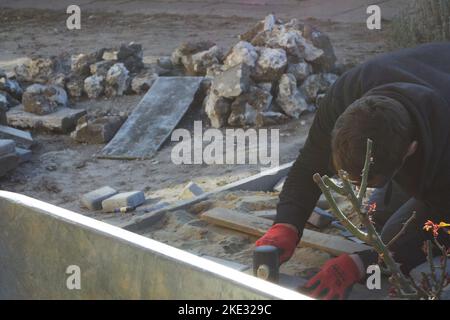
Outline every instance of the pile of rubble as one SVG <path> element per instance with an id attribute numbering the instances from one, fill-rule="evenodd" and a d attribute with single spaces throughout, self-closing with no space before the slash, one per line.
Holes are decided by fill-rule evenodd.
<path id="1" fill-rule="evenodd" d="M 21 83 L 28 84 L 37 83 L 43 86 L 57 86 L 61 89 L 67 91 L 67 96 L 77 99 L 83 96 L 93 99 L 103 95 L 107 97 L 120 96 L 127 93 L 135 92 L 140 93 L 149 87 L 148 79 L 154 78 L 154 74 L 148 74 L 148 70 L 144 70 L 142 45 L 133 43 L 123 44 L 117 49 L 108 49 L 104 48 L 88 54 L 81 54 L 69 56 L 65 54 L 48 58 L 38 57 L 28 59 L 24 64 L 16 66 L 15 73 L 17 80 Z M 147 82 L 142 79 L 146 77 Z"/>
<path id="2" fill-rule="evenodd" d="M 113 49 L 101 49 L 88 54 L 69 55 L 65 53 L 50 57 L 31 57 L 22 64 L 16 66 L 13 72 L 7 73 L 0 71 L 0 123 L 6 125 L 6 112 L 8 116 L 8 124 L 14 127 L 22 129 L 35 129 L 63 133 L 69 133 L 75 130 L 72 135 L 75 141 L 86 143 L 107 143 L 114 135 L 124 120 L 124 115 L 114 115 L 108 114 L 101 117 L 87 117 L 85 110 L 72 108 L 71 102 L 81 98 L 96 99 L 103 96 L 110 97 L 136 93 L 141 94 L 146 92 L 157 78 L 160 73 L 169 73 L 172 66 L 170 61 L 160 61 L 165 68 L 159 67 L 159 63 L 148 65 L 144 65 L 142 46 L 132 42 Z"/>
<path id="3" fill-rule="evenodd" d="M 0 124 L 6 124 L 6 112 L 11 108 L 19 105 L 22 98 L 23 91 L 21 86 L 16 80 L 9 78 L 5 71 L 0 69 Z"/>
<path id="4" fill-rule="evenodd" d="M 291 118 L 299 118 L 302 113 L 314 110 L 328 88 L 338 78 L 337 74 L 336 58 L 332 45 L 327 35 L 294 19 L 286 23 L 276 19 L 274 15 L 269 15 L 250 30 L 240 36 L 240 41 L 226 53 L 213 43 L 205 41 L 192 44 L 183 44 L 172 53 L 172 61 L 173 65 L 182 65 L 188 74 L 205 75 L 211 78 L 211 87 L 204 103 L 204 107 L 213 127 L 232 126 L 260 126 L 281 123 Z"/>

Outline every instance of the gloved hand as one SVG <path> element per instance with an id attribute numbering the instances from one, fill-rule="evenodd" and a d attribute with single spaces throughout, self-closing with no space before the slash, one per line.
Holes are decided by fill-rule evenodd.
<path id="1" fill-rule="evenodd" d="M 349 255 L 345 254 L 326 262 L 321 269 L 321 271 L 308 281 L 304 288 L 313 298 L 322 298 L 325 300 L 329 300 L 337 298 L 341 300 L 345 299 L 353 285 L 360 280 L 360 271 L 356 263 Z"/>
<path id="2" fill-rule="evenodd" d="M 292 256 L 299 241 L 299 235 L 297 231 L 293 228 L 287 226 L 283 224 L 274 224 L 262 237 L 255 242 L 256 246 L 270 245 L 279 248 L 281 251 L 279 258 L 281 264 L 287 261 Z"/>

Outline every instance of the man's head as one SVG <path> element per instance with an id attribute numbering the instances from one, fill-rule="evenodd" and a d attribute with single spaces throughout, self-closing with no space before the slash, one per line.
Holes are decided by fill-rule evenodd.
<path id="1" fill-rule="evenodd" d="M 415 152 L 418 143 L 412 140 L 414 136 L 412 119 L 402 104 L 395 100 L 384 96 L 368 96 L 360 99 L 351 104 L 337 120 L 332 133 L 332 156 L 333 164 L 336 170 L 343 169 L 349 173 L 351 180 L 359 182 L 364 163 L 368 137 L 373 141 L 373 161 L 369 176 L 369 186 L 381 186 L 398 171 L 406 158 Z"/>

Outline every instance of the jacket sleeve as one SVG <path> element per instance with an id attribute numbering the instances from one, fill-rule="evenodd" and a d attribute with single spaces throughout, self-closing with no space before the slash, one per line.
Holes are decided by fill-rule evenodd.
<path id="1" fill-rule="evenodd" d="M 360 92 L 358 84 L 356 87 L 351 79 L 355 79 L 357 72 L 355 71 L 344 74 L 328 91 L 322 103 L 318 109 L 309 132 L 305 143 L 291 169 L 279 197 L 279 202 L 277 206 L 277 216 L 274 223 L 288 223 L 296 226 L 301 236 L 306 223 L 310 216 L 320 196 L 321 192 L 319 188 L 315 183 L 312 178 L 315 173 L 332 176 L 334 173 L 331 164 L 331 133 L 334 127 L 336 120 L 349 104 L 359 98 Z"/>
<path id="2" fill-rule="evenodd" d="M 330 137 L 332 125 L 326 115 L 327 110 L 325 102 L 318 110 L 311 127 L 306 141 L 304 146 L 301 150 L 288 175 L 286 181 L 280 194 L 275 223 L 288 223 L 296 226 L 301 235 L 304 227 L 316 204 L 321 193 L 320 189 L 315 183 L 312 178 L 314 173 L 326 174 L 330 174 L 329 165 L 331 152 L 330 147 Z"/>

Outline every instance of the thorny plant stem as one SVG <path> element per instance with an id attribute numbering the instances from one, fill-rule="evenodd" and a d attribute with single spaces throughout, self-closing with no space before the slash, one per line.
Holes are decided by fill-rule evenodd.
<path id="1" fill-rule="evenodd" d="M 362 202 L 366 195 L 368 180 L 369 173 L 370 169 L 370 165 L 372 164 L 372 152 L 373 144 L 372 140 L 368 139 L 367 144 L 365 161 L 363 169 L 361 183 L 357 198 L 360 207 L 362 206 Z"/>
<path id="2" fill-rule="evenodd" d="M 323 181 L 332 181 L 326 176 L 322 177 L 317 173 L 312 177 L 322 191 L 330 206 L 333 212 L 338 218 L 339 220 L 345 228 L 359 239 L 366 242 L 368 241 L 368 234 L 362 231 L 349 220 L 341 210 L 338 206 L 336 202 L 329 189 L 331 188 Z"/>
<path id="3" fill-rule="evenodd" d="M 387 245 L 388 248 L 390 248 L 392 244 L 396 242 L 405 232 L 409 225 L 415 220 L 416 216 L 416 215 L 414 212 L 409 219 L 404 223 L 402 228 L 398 234 L 391 239 Z"/>
<path id="4" fill-rule="evenodd" d="M 366 242 L 374 248 L 382 258 L 385 263 L 390 270 L 392 275 L 392 282 L 397 288 L 401 296 L 405 296 L 418 298 L 420 294 L 414 287 L 410 280 L 405 277 L 401 271 L 398 264 L 394 260 L 390 252 L 376 231 L 366 210 L 362 211 L 362 202 L 365 197 L 367 186 L 367 181 L 369 173 L 372 156 L 372 141 L 368 138 L 365 163 L 362 175 L 361 187 L 357 196 L 351 184 L 348 175 L 345 171 L 340 170 L 339 173 L 343 183 L 343 187 L 336 186 L 327 176 L 321 177 L 318 173 L 314 174 L 313 179 L 322 191 L 330 205 L 333 212 L 343 225 L 354 235 L 359 239 Z M 367 229 L 367 233 L 363 232 L 352 223 L 347 217 L 338 207 L 330 190 L 338 191 L 338 193 L 346 196 L 351 203 L 353 208 L 357 213 L 362 223 Z"/>

